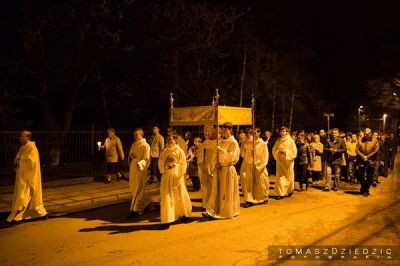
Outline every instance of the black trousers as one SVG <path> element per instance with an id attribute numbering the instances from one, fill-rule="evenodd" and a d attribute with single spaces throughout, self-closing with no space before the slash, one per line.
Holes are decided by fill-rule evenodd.
<path id="1" fill-rule="evenodd" d="M 364 163 L 360 163 L 357 168 L 357 178 L 359 181 L 361 185 L 360 193 L 361 191 L 361 193 L 368 192 L 369 192 L 370 187 L 374 177 L 374 167 L 375 163 L 369 163 L 371 164 Z"/>
<path id="2" fill-rule="evenodd" d="M 120 170 L 120 166 L 119 162 L 107 162 L 107 174 L 109 174 L 109 175 L 118 173 Z"/>
<path id="3" fill-rule="evenodd" d="M 308 164 L 299 164 L 299 172 L 298 170 L 299 176 L 299 181 L 300 189 L 301 189 L 303 184 L 309 185 L 308 184 L 308 172 L 307 167 L 308 169 Z"/>
<path id="4" fill-rule="evenodd" d="M 156 176 L 159 181 L 161 176 L 158 165 L 158 162 L 159 158 L 157 157 L 151 157 L 150 168 L 150 180 L 153 180 Z"/>

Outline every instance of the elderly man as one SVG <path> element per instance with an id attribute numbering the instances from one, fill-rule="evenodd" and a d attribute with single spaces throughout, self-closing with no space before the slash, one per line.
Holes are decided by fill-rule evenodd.
<path id="1" fill-rule="evenodd" d="M 106 153 L 107 169 L 107 174 L 104 181 L 106 183 L 110 183 L 112 180 L 112 176 L 113 174 L 117 174 L 118 179 L 122 178 L 122 174 L 119 169 L 119 158 L 122 162 L 124 159 L 124 154 L 122 144 L 120 139 L 115 133 L 115 129 L 113 128 L 109 128 L 108 131 L 108 137 L 105 141 L 104 146 L 101 146 L 101 148 L 105 148 Z"/>
<path id="2" fill-rule="evenodd" d="M 361 185 L 360 193 L 366 197 L 369 195 L 369 191 L 374 174 L 374 167 L 376 163 L 377 155 L 379 148 L 379 144 L 377 139 L 373 137 L 371 129 L 366 128 L 364 132 L 364 136 L 358 140 L 356 147 L 356 151 L 358 158 L 358 164 L 357 177 Z"/>
<path id="3" fill-rule="evenodd" d="M 130 209 L 130 213 L 128 218 L 134 218 L 143 213 L 146 207 L 151 203 L 151 199 L 149 195 L 144 192 L 147 179 L 147 170 L 149 166 L 150 160 L 150 147 L 147 143 L 145 138 L 143 138 L 144 133 L 141 128 L 137 128 L 134 132 L 135 141 L 132 145 L 129 153 L 130 167 L 129 178 L 130 184 L 130 188 L 132 195 L 132 200 Z"/>
<path id="4" fill-rule="evenodd" d="M 42 200 L 42 188 L 41 179 L 40 160 L 38 150 L 35 145 L 35 142 L 31 141 L 32 132 L 24 131 L 20 135 L 20 141 L 22 145 L 14 161 L 14 165 L 16 170 L 16 178 L 13 202 L 11 212 L 7 220 L 9 222 L 16 222 L 28 219 L 40 218 L 42 217 L 47 218 L 47 213 Z"/>
<path id="5" fill-rule="evenodd" d="M 277 195 L 276 199 L 279 200 L 286 196 L 292 196 L 294 189 L 294 160 L 297 155 L 297 148 L 294 140 L 290 137 L 288 127 L 281 127 L 280 132 L 280 136 L 275 143 L 272 152 L 274 157 L 277 163 L 276 168 L 276 177 L 275 192 Z"/>

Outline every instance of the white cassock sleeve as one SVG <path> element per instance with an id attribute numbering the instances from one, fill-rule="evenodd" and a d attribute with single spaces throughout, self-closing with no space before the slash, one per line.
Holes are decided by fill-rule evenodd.
<path id="1" fill-rule="evenodd" d="M 149 167 L 150 159 L 150 146 L 146 143 L 143 148 L 143 159 L 138 162 L 138 166 L 140 170 L 141 171 L 145 170 Z"/>
<path id="2" fill-rule="evenodd" d="M 229 145 L 228 150 L 220 150 L 219 153 L 219 159 L 221 164 L 226 164 L 233 165 L 237 163 L 239 159 L 240 153 L 239 147 L 236 147 L 235 143 L 233 142 L 232 141 Z"/>
<path id="3" fill-rule="evenodd" d="M 186 156 L 183 150 L 182 149 L 178 149 L 178 162 L 177 162 L 180 166 L 180 170 L 179 175 L 180 177 L 185 175 L 184 174 L 186 173 L 187 165 Z"/>
<path id="4" fill-rule="evenodd" d="M 27 172 L 31 172 L 35 170 L 38 159 L 32 146 L 28 142 L 26 149 L 22 154 L 20 157 L 19 165 L 22 170 Z"/>
<path id="5" fill-rule="evenodd" d="M 278 139 L 275 143 L 272 150 L 272 154 L 275 160 L 278 160 L 279 159 L 278 152 L 280 144 L 280 140 Z"/>
<path id="6" fill-rule="evenodd" d="M 289 143 L 287 144 L 286 151 L 286 160 L 287 160 L 291 161 L 295 159 L 297 155 L 297 148 L 293 140 L 289 140 Z"/>
<path id="7" fill-rule="evenodd" d="M 256 146 L 256 155 L 255 166 L 257 170 L 257 171 L 261 172 L 264 171 L 264 170 L 267 165 L 269 157 L 269 153 L 268 151 L 267 144 L 263 142 L 263 143 L 260 144 Z"/>
<path id="8" fill-rule="evenodd" d="M 129 160 L 130 160 L 134 159 L 132 158 L 134 154 L 134 144 L 132 144 L 130 149 L 129 156 Z"/>
<path id="9" fill-rule="evenodd" d="M 165 173 L 165 158 L 166 150 L 162 151 L 164 152 L 161 152 L 160 157 L 159 155 L 158 165 L 160 173 L 163 174 Z"/>

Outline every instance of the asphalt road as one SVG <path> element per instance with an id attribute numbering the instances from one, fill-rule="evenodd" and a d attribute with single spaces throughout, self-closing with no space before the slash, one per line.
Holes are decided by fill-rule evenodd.
<path id="1" fill-rule="evenodd" d="M 269 204 L 241 210 L 240 216 L 230 220 L 209 221 L 201 217 L 200 202 L 198 193 L 193 200 L 193 217 L 185 224 L 177 224 L 165 231 L 158 230 L 159 216 L 157 209 L 136 220 L 127 219 L 129 204 L 121 204 L 46 220 L 24 223 L 13 227 L 0 229 L 0 265 L 288 265 L 306 265 L 313 264 L 331 265 L 330 261 L 268 261 L 267 246 L 274 245 L 321 246 L 353 245 L 358 247 L 387 245 L 400 247 L 400 172 L 398 167 L 386 178 L 381 178 L 382 182 L 378 187 L 371 190 L 372 195 L 366 198 L 357 193 L 358 186 L 343 186 L 343 190 L 336 192 L 324 192 L 318 188 L 312 188 L 308 191 L 295 193 L 292 197 L 277 201 L 271 198 Z M 336 265 L 352 264 L 363 265 L 380 265 L 384 264 L 399 265 L 399 261 L 381 260 L 377 261 L 345 260 Z"/>

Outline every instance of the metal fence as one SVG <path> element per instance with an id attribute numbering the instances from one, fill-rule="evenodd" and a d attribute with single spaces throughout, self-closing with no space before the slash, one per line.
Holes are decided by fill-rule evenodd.
<path id="1" fill-rule="evenodd" d="M 41 163 L 43 179 L 54 179 L 70 177 L 89 176 L 100 175 L 104 173 L 105 159 L 104 150 L 99 151 L 97 144 L 99 141 L 103 143 L 107 136 L 107 130 L 96 130 L 92 130 L 60 131 L 32 131 L 32 141 L 34 141 L 39 151 Z M 0 184 L 9 183 L 9 181 L 14 179 L 13 166 L 14 159 L 20 147 L 19 138 L 20 131 L 0 131 Z M 117 130 L 117 135 L 121 140 L 126 156 L 129 151 L 130 147 L 133 142 L 133 130 Z M 122 164 L 127 168 L 127 164 Z"/>

